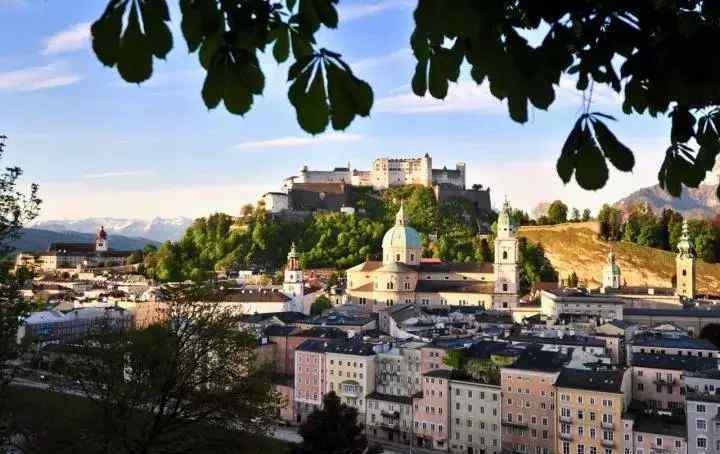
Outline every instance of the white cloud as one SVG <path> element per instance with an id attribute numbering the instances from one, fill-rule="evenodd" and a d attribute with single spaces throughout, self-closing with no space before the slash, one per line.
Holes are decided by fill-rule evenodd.
<path id="1" fill-rule="evenodd" d="M 506 111 L 504 104 L 492 96 L 485 84 L 479 86 L 473 82 L 463 81 L 450 85 L 447 97 L 443 100 L 435 99 L 428 93 L 423 97 L 419 97 L 407 89 L 400 93 L 378 99 L 373 110 L 379 112 L 384 112 L 404 114 L 423 114 L 476 111 L 484 113 L 501 113 Z"/>
<path id="2" fill-rule="evenodd" d="M 70 52 L 80 50 L 85 48 L 89 45 L 90 39 L 90 22 L 81 22 L 57 33 L 49 37 L 46 41 L 45 46 L 42 52 L 43 55 L 50 55 Z"/>
<path id="3" fill-rule="evenodd" d="M 428 93 L 423 97 L 419 97 L 410 91 L 409 87 L 403 87 L 391 95 L 378 99 L 374 111 L 403 114 L 427 114 L 457 112 L 477 112 L 489 114 L 507 113 L 506 102 L 498 100 L 490 93 L 487 81 L 480 86 L 472 81 L 461 80 L 457 83 L 450 83 L 448 94 L 444 100 L 435 99 Z M 575 89 L 575 81 L 568 77 L 562 76 L 559 86 L 555 86 L 555 100 L 549 109 L 557 108 L 582 107 L 583 94 Z M 619 107 L 622 101 L 622 97 L 604 85 L 596 85 L 593 91 L 593 107 Z"/>
<path id="4" fill-rule="evenodd" d="M 363 0 L 362 2 L 339 7 L 339 16 L 341 21 L 350 21 L 381 13 L 389 10 L 400 9 L 408 9 L 414 6 L 414 2 L 409 0 L 387 0 L 367 1 Z"/>
<path id="5" fill-rule="evenodd" d="M 410 62 L 412 57 L 412 53 L 409 47 L 407 47 L 387 54 L 355 60 L 350 63 L 353 71 L 360 72 L 379 67 L 387 67 L 387 65 L 398 63 L 406 61 Z"/>
<path id="6" fill-rule="evenodd" d="M 69 71 L 61 65 L 51 64 L 47 65 L 31 67 L 14 71 L 0 72 L 0 91 L 33 91 L 57 87 L 74 84 L 83 78 L 82 77 Z"/>
<path id="7" fill-rule="evenodd" d="M 99 179 L 121 177 L 139 176 L 143 176 L 152 174 L 152 172 L 148 170 L 127 170 L 123 171 L 115 171 L 99 173 L 92 173 L 83 175 L 82 178 L 87 179 Z"/>
<path id="8" fill-rule="evenodd" d="M 292 148 L 329 143 L 348 142 L 353 142 L 363 139 L 360 134 L 331 132 L 316 136 L 292 136 L 259 141 L 244 142 L 233 146 L 233 149 L 239 150 L 260 149 Z"/>

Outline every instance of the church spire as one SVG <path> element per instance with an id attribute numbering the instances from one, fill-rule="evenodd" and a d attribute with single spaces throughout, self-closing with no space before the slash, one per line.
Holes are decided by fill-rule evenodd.
<path id="1" fill-rule="evenodd" d="M 396 215 L 395 225 L 398 226 L 403 226 L 407 225 L 407 219 L 404 210 L 404 201 L 401 201 L 399 210 L 398 211 Z"/>
<path id="2" fill-rule="evenodd" d="M 682 233 L 680 239 L 678 243 L 678 251 L 680 255 L 694 258 L 694 248 L 691 241 L 689 233 L 689 229 L 688 225 L 687 220 L 683 220 Z"/>

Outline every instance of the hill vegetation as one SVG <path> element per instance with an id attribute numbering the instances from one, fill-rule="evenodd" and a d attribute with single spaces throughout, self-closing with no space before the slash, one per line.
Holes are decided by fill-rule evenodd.
<path id="1" fill-rule="evenodd" d="M 547 226 L 523 226 L 520 230 L 520 236 L 526 237 L 530 243 L 542 246 L 553 267 L 565 278 L 573 272 L 577 274 L 580 284 L 589 285 L 599 285 L 603 268 L 609 252 L 614 252 L 622 273 L 622 281 L 628 285 L 663 287 L 671 287 L 675 271 L 675 253 L 636 244 L 626 241 L 606 241 L 599 238 L 600 229 L 597 222 L 582 222 Z M 712 264 L 698 261 L 697 271 L 699 292 L 720 294 L 720 264 Z"/>
<path id="2" fill-rule="evenodd" d="M 247 269 L 269 272 L 277 271 L 284 265 L 291 243 L 295 242 L 301 254 L 301 263 L 304 268 L 331 268 L 346 269 L 368 259 L 380 259 L 383 234 L 392 226 L 401 199 L 411 225 L 420 232 L 426 257 L 434 257 L 450 262 L 493 261 L 491 229 L 496 218 L 495 212 L 477 212 L 473 205 L 462 199 L 453 199 L 437 204 L 431 189 L 420 186 L 405 186 L 390 189 L 379 193 L 369 190 L 355 191 L 354 205 L 363 209 L 363 214 L 321 213 L 303 221 L 291 220 L 271 215 L 262 208 L 244 207 L 240 219 L 224 214 L 217 214 L 196 220 L 178 242 L 164 242 L 157 251 L 147 250 L 142 258 L 146 273 L 162 281 L 201 280 L 207 278 L 213 271 Z M 555 275 L 541 248 L 523 243 L 520 250 L 522 283 L 525 290 L 540 280 L 553 280 Z"/>

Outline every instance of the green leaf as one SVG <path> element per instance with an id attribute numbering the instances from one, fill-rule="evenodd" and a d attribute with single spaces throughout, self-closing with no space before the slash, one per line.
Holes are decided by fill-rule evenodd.
<path id="1" fill-rule="evenodd" d="M 120 44 L 120 38 L 122 30 L 122 19 L 125 12 L 126 2 L 123 0 L 114 0 L 109 3 L 102 16 L 91 25 L 92 46 L 97 58 L 106 66 L 114 66 L 117 62 Z"/>
<path id="2" fill-rule="evenodd" d="M 321 22 L 325 25 L 330 28 L 336 28 L 338 24 L 338 14 L 332 0 L 315 0 L 315 8 L 319 17 Z"/>
<path id="3" fill-rule="evenodd" d="M 419 60 L 416 65 L 414 74 L 412 80 L 412 89 L 414 93 L 418 96 L 425 96 L 427 89 L 427 76 L 428 60 Z"/>
<path id="4" fill-rule="evenodd" d="M 352 82 L 348 74 L 333 63 L 328 63 L 326 67 L 327 76 L 328 96 L 331 108 L 331 119 L 333 128 L 337 130 L 343 130 L 349 126 L 355 116 L 355 105 L 350 89 Z"/>
<path id="5" fill-rule="evenodd" d="M 528 96 L 533 105 L 538 109 L 547 110 L 549 107 L 555 100 L 555 94 L 552 82 L 548 82 L 535 77 L 532 82 L 528 86 L 531 90 Z"/>
<path id="6" fill-rule="evenodd" d="M 609 172 L 606 161 L 594 138 L 586 125 L 583 129 L 580 141 L 580 145 L 576 160 L 575 179 L 582 188 L 588 190 L 597 190 L 603 188 L 609 178 Z"/>
<path id="7" fill-rule="evenodd" d="M 305 131 L 313 134 L 317 134 L 325 130 L 329 121 L 329 108 L 327 102 L 321 65 L 317 63 L 306 67 L 290 86 L 288 94 L 289 99 L 295 108 L 298 122 Z"/>
<path id="8" fill-rule="evenodd" d="M 562 181 L 566 184 L 570 181 L 571 178 L 576 165 L 576 155 L 579 148 L 581 138 L 583 117 L 582 117 L 576 121 L 576 122 L 568 137 L 567 137 L 562 149 L 561 154 L 556 164 L 556 170 Z"/>
<path id="9" fill-rule="evenodd" d="M 366 82 L 358 78 L 351 74 L 349 80 L 352 82 L 349 87 L 350 88 L 350 92 L 356 107 L 356 113 L 361 116 L 365 117 L 369 115 L 374 101 L 374 95 L 371 86 Z"/>
<path id="10" fill-rule="evenodd" d="M 671 134 L 671 138 L 672 142 L 686 143 L 695 135 L 694 128 L 696 120 L 686 107 L 680 106 L 676 106 L 670 115 L 672 119 Z"/>
<path id="11" fill-rule="evenodd" d="M 524 95 L 517 93 L 508 95 L 508 107 L 511 118 L 515 121 L 519 123 L 525 123 L 527 120 L 527 99 Z"/>
<path id="12" fill-rule="evenodd" d="M 204 102 L 208 109 L 212 109 L 216 107 L 222 99 L 225 88 L 225 76 L 226 66 L 222 63 L 213 64 L 209 66 L 202 90 L 202 97 Z"/>
<path id="13" fill-rule="evenodd" d="M 592 122 L 596 138 L 605 155 L 610 161 L 614 167 L 621 171 L 628 172 L 633 170 L 635 162 L 634 156 L 631 150 L 621 143 L 605 124 L 599 120 L 593 118 Z"/>
<path id="14" fill-rule="evenodd" d="M 447 96 L 448 88 L 448 82 L 443 64 L 443 60 L 435 54 L 430 60 L 429 79 L 429 91 L 432 96 L 438 99 L 443 99 Z"/>
<path id="15" fill-rule="evenodd" d="M 136 5 L 133 3 L 129 15 L 127 27 L 121 39 L 118 57 L 117 68 L 122 78 L 128 82 L 135 83 L 140 83 L 150 78 L 152 74 L 152 51 L 141 29 L 140 24 L 139 16 Z"/>
<path id="16" fill-rule="evenodd" d="M 313 48 L 310 41 L 304 37 L 296 30 L 290 30 L 291 46 L 293 55 L 296 60 L 311 54 L 313 53 Z"/>
<path id="17" fill-rule="evenodd" d="M 251 91 L 248 87 L 248 82 L 243 76 L 245 72 L 239 63 L 225 65 L 224 80 L 224 104 L 227 110 L 231 113 L 239 115 L 243 115 L 249 111 L 253 102 L 253 97 Z"/>
<path id="18" fill-rule="evenodd" d="M 290 50 L 290 40 L 288 27 L 283 25 L 279 27 L 277 31 L 277 36 L 273 48 L 273 55 L 277 63 L 282 63 L 288 59 Z"/>
<path id="19" fill-rule="evenodd" d="M 164 59 L 173 46 L 173 41 L 172 34 L 166 22 L 170 20 L 168 8 L 165 0 L 148 0 L 140 4 L 145 33 L 149 41 L 150 46 L 154 55 L 158 58 Z"/>

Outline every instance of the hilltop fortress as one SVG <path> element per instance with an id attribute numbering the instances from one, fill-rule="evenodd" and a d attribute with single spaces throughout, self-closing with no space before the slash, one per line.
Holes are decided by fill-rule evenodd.
<path id="1" fill-rule="evenodd" d="M 466 189 L 466 165 L 462 162 L 457 163 L 454 169 L 443 168 L 435 170 L 432 166 L 432 158 L 428 153 L 423 156 L 415 158 L 378 158 L 373 161 L 370 170 L 360 170 L 352 168 L 349 162 L 346 167 L 337 167 L 331 170 L 312 170 L 305 166 L 301 169 L 299 174 L 285 179 L 281 192 L 269 192 L 262 195 L 262 201 L 269 212 L 278 213 L 285 211 L 338 211 L 353 212 L 347 193 L 350 188 L 370 187 L 376 190 L 382 190 L 397 186 L 410 185 L 419 185 L 433 189 L 437 200 L 442 201 L 452 198 L 460 198 L 470 201 L 479 210 L 491 210 L 489 188 L 484 188 L 480 185 L 475 185 L 470 189 Z"/>
<path id="2" fill-rule="evenodd" d="M 444 184 L 449 184 L 465 190 L 465 163 L 458 162 L 455 169 L 432 169 L 432 157 L 426 154 L 419 158 L 402 158 L 398 159 L 386 158 L 375 159 L 370 170 L 362 170 L 352 169 L 349 162 L 347 167 L 340 167 L 329 171 L 309 170 L 307 166 L 303 167 L 299 176 L 287 178 L 286 184 L 305 183 L 343 183 L 354 186 L 370 186 L 377 190 L 386 189 L 393 186 L 410 185 L 420 185 L 428 187 Z"/>

